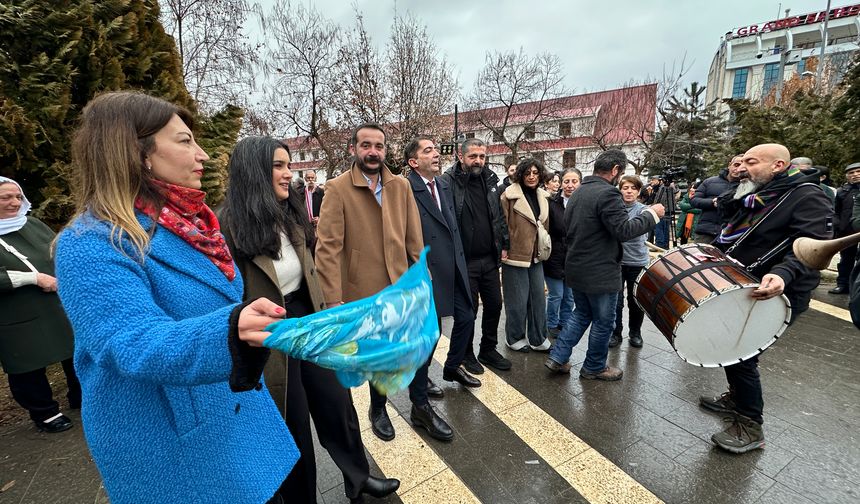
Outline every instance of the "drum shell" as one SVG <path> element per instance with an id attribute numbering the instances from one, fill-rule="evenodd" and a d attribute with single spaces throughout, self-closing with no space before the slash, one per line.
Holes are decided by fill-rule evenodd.
<path id="1" fill-rule="evenodd" d="M 637 279 L 634 295 L 639 305 L 674 348 L 674 329 L 684 314 L 697 302 L 711 295 L 715 290 L 720 291 L 730 288 L 759 283 L 757 279 L 715 247 L 710 245 L 691 244 L 672 250 L 653 260 Z M 733 264 L 715 264 L 691 274 L 687 272 L 694 266 L 690 258 L 690 254 L 710 256 L 715 261 L 729 261 Z M 686 299 L 682 294 L 681 286 L 690 294 Z M 656 299 L 661 290 L 665 290 L 660 299 Z M 702 282 L 694 280 L 692 275 L 697 275 Z M 681 271 L 673 270 L 671 265 L 676 265 Z M 714 289 L 707 287 L 708 283 L 712 285 Z M 667 290 L 662 286 L 671 285 Z"/>

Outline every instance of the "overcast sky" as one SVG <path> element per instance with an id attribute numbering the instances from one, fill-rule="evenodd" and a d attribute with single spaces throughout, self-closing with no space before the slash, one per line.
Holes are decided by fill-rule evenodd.
<path id="1" fill-rule="evenodd" d="M 685 56 L 689 71 L 685 80 L 705 83 L 709 66 L 723 34 L 737 27 L 783 18 L 786 7 L 794 15 L 825 10 L 826 1 L 797 0 L 784 3 L 759 0 L 613 0 L 591 1 L 489 0 L 399 0 L 354 0 L 365 17 L 365 24 L 377 45 L 382 46 L 387 38 L 395 5 L 399 12 L 409 11 L 425 24 L 440 48 L 459 71 L 459 82 L 464 93 L 471 89 L 475 76 L 483 64 L 486 51 L 518 50 L 521 46 L 529 53 L 549 52 L 557 54 L 563 62 L 568 84 L 576 93 L 617 87 L 629 81 L 656 80 L 674 64 L 677 70 Z M 353 21 L 352 3 L 348 0 L 295 0 L 314 6 L 341 26 L 350 26 Z M 832 1 L 832 7 L 854 4 L 852 0 Z M 274 0 L 258 0 L 265 6 Z"/>

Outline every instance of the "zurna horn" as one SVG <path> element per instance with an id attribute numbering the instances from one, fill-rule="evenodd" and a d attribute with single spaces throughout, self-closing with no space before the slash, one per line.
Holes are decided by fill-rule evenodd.
<path id="1" fill-rule="evenodd" d="M 796 239 L 793 244 L 793 250 L 794 254 L 802 264 L 812 269 L 821 270 L 828 268 L 835 254 L 844 249 L 855 244 L 860 243 L 860 232 L 840 238 L 828 240 L 821 240 L 804 237 Z"/>

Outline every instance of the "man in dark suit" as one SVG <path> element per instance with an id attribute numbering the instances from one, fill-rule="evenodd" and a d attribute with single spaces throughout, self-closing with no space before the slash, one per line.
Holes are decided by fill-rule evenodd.
<path id="1" fill-rule="evenodd" d="M 304 180 L 305 184 L 304 188 L 301 192 L 304 198 L 304 205 L 308 214 L 309 219 L 315 227 L 318 223 L 320 210 L 324 193 L 316 184 L 317 177 L 316 172 L 311 170 L 304 174 Z"/>
<path id="2" fill-rule="evenodd" d="M 441 329 L 441 317 L 453 315 L 454 321 L 448 354 L 443 370 L 443 380 L 454 381 L 468 387 L 478 387 L 482 383 L 461 368 L 470 337 L 474 330 L 475 315 L 469 289 L 468 271 L 453 205 L 453 199 L 448 185 L 437 176 L 440 172 L 439 153 L 432 139 L 425 136 L 418 136 L 405 147 L 404 158 L 411 169 L 408 178 L 418 207 L 424 243 L 430 246 L 428 265 L 432 279 L 436 308 Z M 426 428 L 433 438 L 442 439 L 436 427 L 448 426 L 429 408 L 433 415 L 423 415 L 428 412 L 418 406 L 427 403 L 427 387 L 413 386 L 420 380 L 428 382 L 427 374 L 429 361 L 417 371 L 409 396 L 414 404 L 411 419 L 414 425 Z M 440 430 L 453 433 L 449 428 Z"/>

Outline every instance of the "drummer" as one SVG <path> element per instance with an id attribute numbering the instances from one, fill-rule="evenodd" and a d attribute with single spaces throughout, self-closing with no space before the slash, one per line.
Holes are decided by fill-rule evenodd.
<path id="1" fill-rule="evenodd" d="M 802 265 L 792 253 L 790 241 L 783 247 L 777 246 L 787 239 L 805 236 L 820 239 L 830 238 L 832 233 L 832 208 L 829 200 L 819 186 L 819 173 L 814 169 L 802 171 L 788 163 L 791 157 L 787 148 L 778 144 L 761 144 L 744 153 L 738 173 L 740 182 L 735 191 L 722 194 L 719 204 L 732 216 L 713 243 L 746 266 L 774 250 L 774 256 L 753 270 L 752 274 L 761 279 L 760 286 L 752 292 L 753 298 L 763 300 L 785 294 L 791 305 L 792 313 L 789 325 L 808 308 L 812 291 L 820 282 L 820 273 Z M 727 428 L 711 437 L 717 446 L 733 453 L 744 453 L 764 446 L 763 423 L 763 398 L 758 366 L 758 357 L 725 367 L 729 390 L 720 396 L 700 396 L 700 405 L 710 411 L 732 414 L 735 421 Z"/>

